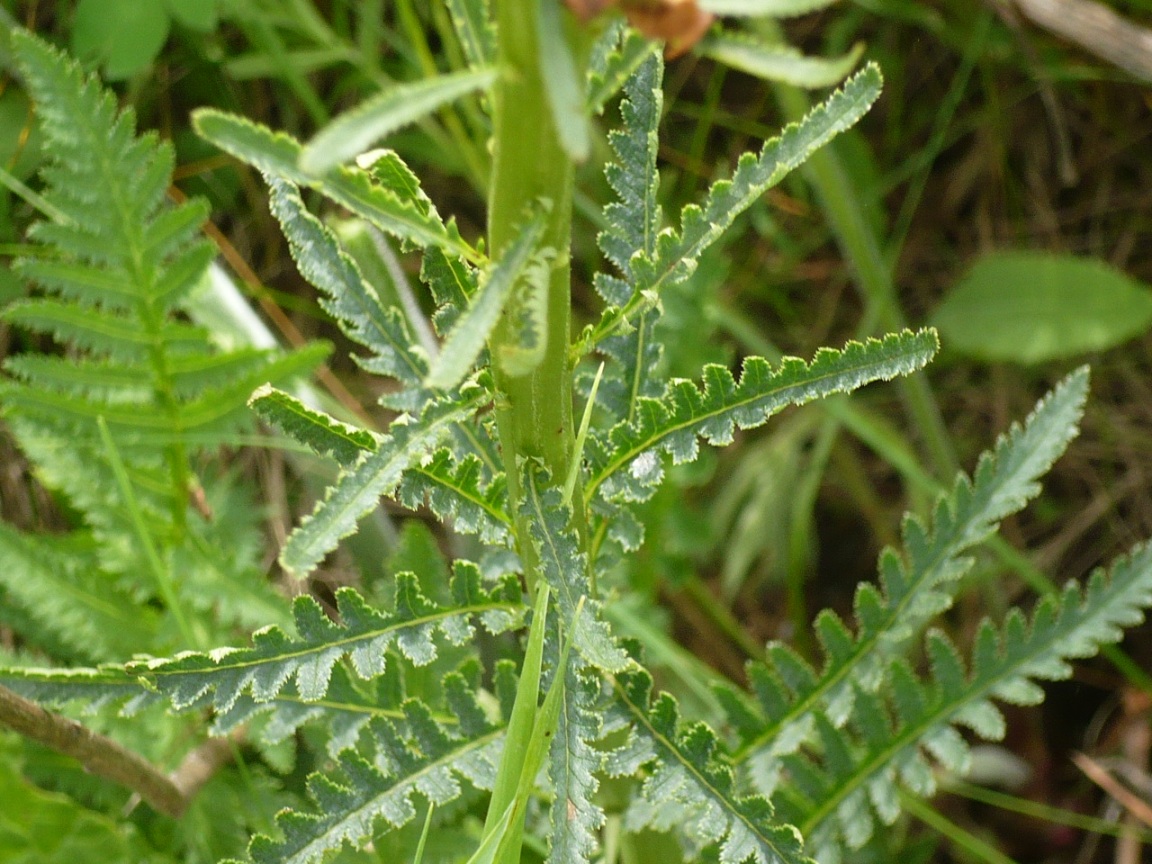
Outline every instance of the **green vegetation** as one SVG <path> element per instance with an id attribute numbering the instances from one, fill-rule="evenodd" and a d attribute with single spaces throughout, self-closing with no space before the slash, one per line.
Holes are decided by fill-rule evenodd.
<path id="1" fill-rule="evenodd" d="M 884 0 L 843 9 L 821 0 L 713 0 L 677 5 L 626 3 L 602 13 L 562 0 L 312 3 L 222 0 L 97 17 L 86 1 L 67 20 L 11 22 L 4 48 L 17 88 L 0 99 L 9 337 L 0 409 L 27 476 L 0 526 L 0 726 L 0 787 L 23 808 L 0 816 L 0 859 L 162 861 L 745 862 L 768 864 L 933 858 L 941 836 L 976 861 L 1006 856 L 935 803 L 939 789 L 962 789 L 984 743 L 1006 738 L 1006 706 L 1034 706 L 1099 652 L 1130 693 L 1152 693 L 1152 681 L 1118 644 L 1152 604 L 1152 545 L 1137 542 L 1082 578 L 1049 577 L 1018 544 L 1022 514 L 1091 411 L 1088 367 L 1071 364 L 1143 336 L 1152 320 L 1147 287 L 1115 266 L 1081 255 L 1003 249 L 956 268 L 957 284 L 913 315 L 895 276 L 963 92 L 999 36 L 990 12 L 953 22 L 947 11 Z M 915 106 L 887 110 L 880 68 L 852 33 L 879 13 L 961 48 L 952 93 L 929 117 L 928 142 L 910 162 L 903 208 L 890 226 L 874 205 L 887 182 L 857 125 L 875 108 L 890 127 L 922 122 Z M 966 358 L 1058 382 L 998 438 L 965 423 L 955 371 Z M 767 286 L 764 274 L 826 252 L 834 244 L 859 292 L 831 326 L 825 299 Z M 171 142 L 136 127 L 158 113 L 145 76 L 159 67 L 190 70 Z M 777 129 L 733 113 L 729 83 L 744 78 L 782 117 Z M 820 24 L 823 50 L 806 54 L 784 41 L 798 21 Z M 170 188 L 192 175 L 230 233 L 203 230 L 211 208 Z M 1037 505 L 1049 525 L 1082 522 L 1060 494 Z M 271 248 L 269 273 L 296 273 L 270 292 L 247 265 Z M 849 519 L 823 508 L 822 487 L 847 491 Z M 83 65 L 128 82 L 125 106 Z M 906 481 L 909 502 L 884 502 L 893 475 Z M 659 37 L 698 58 L 666 62 Z M 888 76 L 905 95 L 910 65 L 894 64 Z M 263 103 L 250 81 L 273 82 L 274 104 Z M 715 139 L 745 151 L 727 165 Z M 923 371 L 940 351 L 943 382 Z"/>

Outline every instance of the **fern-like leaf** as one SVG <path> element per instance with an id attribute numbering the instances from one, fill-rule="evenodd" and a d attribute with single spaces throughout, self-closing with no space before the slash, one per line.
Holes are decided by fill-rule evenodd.
<path id="1" fill-rule="evenodd" d="M 367 284 L 354 261 L 340 247 L 333 233 L 307 210 L 295 185 L 274 176 L 269 176 L 270 208 L 282 228 L 301 274 L 324 294 L 321 304 L 338 322 L 348 337 L 373 352 L 370 358 L 356 360 L 368 371 L 394 379 L 400 385 L 401 394 L 388 394 L 385 400 L 390 406 L 402 410 L 414 410 L 429 400 L 431 395 L 422 385 L 429 366 L 399 309 L 384 307 L 374 289 Z"/>
<path id="2" fill-rule="evenodd" d="M 341 539 L 354 531 L 358 520 L 373 509 L 382 495 L 391 494 L 399 484 L 405 470 L 418 463 L 425 454 L 432 451 L 453 426 L 468 419 L 477 408 L 483 396 L 471 395 L 456 401 L 448 400 L 431 404 L 417 420 L 402 417 L 391 424 L 389 437 L 382 441 L 375 451 L 366 453 L 329 489 L 326 497 L 289 537 L 279 559 L 285 569 L 300 578 L 310 573 Z"/>
<path id="3" fill-rule="evenodd" d="M 568 634 L 572 645 L 586 663 L 606 672 L 619 672 L 631 664 L 625 652 L 615 643 L 608 625 L 601 615 L 598 601 L 593 600 L 587 556 L 581 549 L 571 524 L 571 509 L 563 501 L 560 491 L 548 483 L 546 471 L 534 463 L 527 462 L 522 473 L 524 502 L 520 514 L 527 524 L 539 563 L 540 572 L 554 593 L 562 620 L 567 627 L 576 620 L 575 629 Z M 584 608 L 578 619 L 576 613 L 582 601 Z"/>
<path id="4" fill-rule="evenodd" d="M 1037 704 L 1045 695 L 1035 681 L 1064 680 L 1073 673 L 1067 660 L 1093 656 L 1102 645 L 1119 641 L 1123 628 L 1140 623 L 1152 601 L 1152 546 L 1143 545 L 1113 566 L 1110 574 L 1098 569 L 1083 587 L 1070 583 L 1061 594 L 1042 599 L 1030 619 L 1014 609 L 1000 628 L 985 620 L 976 634 L 971 671 L 966 672 L 956 647 L 940 632 L 929 633 L 926 649 L 932 665 L 928 680 L 920 681 L 904 659 L 891 660 L 887 678 L 891 683 L 884 696 L 861 692 L 862 704 L 849 728 L 837 729 L 825 721 L 819 727 L 822 760 L 798 753 L 783 760 L 791 777 L 805 779 L 782 786 L 776 802 L 782 817 L 796 820 L 813 843 L 809 850 L 816 854 L 833 849 L 841 837 L 854 849 L 870 838 L 875 822 L 892 823 L 900 811 L 895 790 L 902 784 L 918 795 L 931 795 L 936 785 L 925 754 L 953 772 L 966 771 L 970 749 L 956 727 L 966 727 L 984 739 L 1000 739 L 1005 731 L 1005 720 L 991 699 L 1017 704 Z"/>
<path id="5" fill-rule="evenodd" d="M 630 265 L 633 276 L 632 292 L 625 304 L 611 306 L 596 326 L 588 329 L 582 338 L 579 348 L 581 354 L 591 349 L 607 336 L 625 326 L 639 311 L 654 305 L 660 287 L 683 281 L 695 270 L 700 255 L 733 224 L 734 220 L 756 200 L 807 159 L 810 154 L 859 120 L 879 95 L 882 79 L 876 66 L 867 66 L 800 123 L 788 126 L 779 137 L 767 141 L 759 155 L 744 154 L 731 179 L 719 181 L 712 186 L 702 208 L 691 204 L 682 210 L 680 231 L 666 230 L 659 235 L 655 252 L 652 256 L 636 255 Z"/>
<path id="6" fill-rule="evenodd" d="M 291 137 L 238 117 L 209 109 L 202 109 L 193 114 L 194 125 L 200 135 L 235 157 L 265 174 L 293 184 L 317 189 L 327 197 L 367 220 L 384 232 L 422 247 L 435 246 L 471 261 L 480 261 L 480 255 L 461 238 L 454 224 L 443 222 L 434 210 L 424 207 L 377 182 L 366 172 L 357 168 L 339 167 L 319 178 L 310 177 L 298 167 L 303 145 Z"/>
<path id="7" fill-rule="evenodd" d="M 938 499 L 930 528 L 911 516 L 903 524 L 904 559 L 891 549 L 883 551 L 880 562 L 881 589 L 865 584 L 857 590 L 854 609 L 859 631 L 853 636 L 842 621 L 830 611 L 817 616 L 816 630 L 825 654 L 825 667 L 818 673 L 786 645 L 770 644 L 767 664 L 751 664 L 749 675 L 762 715 L 736 722 L 746 739 L 737 757 L 750 763 L 753 780 L 762 791 L 769 792 L 775 787 L 782 765 L 779 759 L 816 735 L 816 718 L 824 715 L 833 726 L 842 725 L 850 713 L 858 686 L 874 689 L 892 654 L 950 604 L 955 583 L 973 563 L 959 556 L 992 533 L 1003 518 L 1020 509 L 1039 492 L 1038 481 L 1075 436 L 1087 391 L 1087 370 L 1082 368 L 1068 377 L 1039 403 L 1022 427 L 1014 425 L 979 461 L 973 481 L 960 474 L 949 493 Z"/>
<path id="8" fill-rule="evenodd" d="M 597 775 L 602 767 L 605 753 L 594 745 L 602 736 L 602 719 L 597 709 L 596 699 L 600 692 L 599 679 L 576 672 L 573 664 L 569 664 L 557 727 L 549 753 L 548 770 L 554 794 L 550 815 L 551 826 L 549 864 L 581 864 L 592 860 L 597 844 L 596 834 L 605 821 L 604 809 L 594 799 L 600 784 Z"/>
<path id="9" fill-rule="evenodd" d="M 607 500 L 646 500 L 663 478 L 662 453 L 669 453 L 676 465 L 696 459 L 699 438 L 716 445 L 729 444 L 735 430 L 756 427 L 786 406 L 802 404 L 834 393 L 851 391 L 871 381 L 888 379 L 920 369 L 934 354 L 938 343 L 933 330 L 889 334 L 881 340 L 849 343 L 842 351 L 820 348 L 810 365 L 797 358 L 785 358 L 775 371 L 763 358 L 752 357 L 745 360 L 739 384 L 726 368 L 713 364 L 705 367 L 702 388 L 687 380 L 672 381 L 661 399 L 639 399 L 635 422 L 622 421 L 605 438 L 589 438 L 589 478 L 585 486 L 585 497 L 589 502 L 598 491 Z"/>
<path id="10" fill-rule="evenodd" d="M 503 475 L 499 474 L 490 481 L 485 481 L 483 463 L 477 456 L 470 454 L 458 459 L 450 448 L 441 448 L 405 472 L 395 497 L 401 504 L 414 509 L 426 504 L 437 517 L 446 522 L 450 520 L 454 530 L 462 533 L 479 535 L 482 543 L 493 545 L 507 539 L 512 520 L 507 511 L 507 489 Z"/>
<path id="11" fill-rule="evenodd" d="M 624 125 L 609 136 L 618 160 L 606 166 L 605 175 L 620 199 L 604 208 L 609 225 L 598 237 L 600 248 L 621 273 L 620 277 L 598 272 L 594 281 L 596 289 L 610 306 L 621 306 L 627 302 L 632 292 L 632 258 L 649 259 L 654 255 L 663 214 L 658 203 L 659 175 L 657 170 L 658 130 L 663 104 L 662 80 L 664 64 L 658 54 L 651 54 L 628 81 L 621 107 Z M 599 347 L 613 359 L 616 367 L 608 377 L 609 386 L 605 387 L 604 402 L 612 407 L 618 417 L 632 419 L 638 398 L 659 396 L 659 384 L 655 376 L 661 361 L 662 347 L 654 338 L 655 325 L 659 316 L 657 308 L 638 313 L 633 326 L 625 332 L 608 337 Z M 616 389 L 623 393 L 614 399 Z"/>
<path id="12" fill-rule="evenodd" d="M 100 570 L 96 545 L 89 534 L 78 532 L 73 536 L 49 538 L 23 534 L 0 522 L 0 554 L 5 564 L 0 570 L 0 584 L 37 625 L 67 645 L 75 657 L 88 662 L 118 659 L 151 642 L 158 630 L 159 620 L 154 610 L 134 606 L 128 593 L 120 590 L 111 577 Z M 23 635 L 33 643 L 37 642 L 35 629 Z"/>
<path id="13" fill-rule="evenodd" d="M 658 51 L 658 43 L 646 38 L 625 23 L 624 19 L 616 19 L 609 22 L 593 45 L 588 64 L 588 111 L 590 115 L 600 114 L 607 103 L 624 85 L 646 58 Z"/>
<path id="14" fill-rule="evenodd" d="M 368 730 L 377 754 L 371 762 L 354 750 L 342 751 L 337 760 L 338 775 L 313 774 L 307 783 L 318 812 L 283 811 L 275 820 L 283 839 L 258 836 L 250 843 L 249 854 L 254 864 L 313 864 L 347 843 L 358 847 L 378 836 L 380 825 L 387 831 L 407 824 L 417 814 L 411 799 L 416 793 L 440 808 L 461 795 L 460 777 L 479 789 L 489 789 L 493 783 L 504 730 L 488 724 L 471 694 L 459 693 L 457 710 L 471 722 L 452 729 L 437 723 L 423 704 L 412 700 L 404 704 L 404 726 L 384 720 L 373 720 Z"/>
<path id="15" fill-rule="evenodd" d="M 254 391 L 249 401 L 250 407 L 266 422 L 319 455 L 331 458 L 342 467 L 349 467 L 365 454 L 377 450 L 379 445 L 378 437 L 368 430 L 346 424 L 316 409 L 310 408 L 294 397 L 269 385 L 265 385 Z"/>
<path id="16" fill-rule="evenodd" d="M 306 595 L 296 599 L 294 609 L 297 637 L 273 627 L 256 632 L 252 648 L 216 651 L 209 654 L 189 653 L 170 659 L 140 661 L 129 664 L 126 671 L 139 676 L 180 710 L 208 703 L 218 712 L 227 713 L 244 692 L 260 703 L 276 697 L 291 679 L 301 699 L 307 702 L 324 698 L 335 662 L 347 656 L 360 678 L 371 679 L 384 674 L 389 650 L 394 647 L 415 665 L 426 665 L 438 657 L 434 635 L 438 632 L 457 646 L 473 638 L 472 617 L 478 617 L 489 631 L 498 633 L 517 625 L 522 602 L 515 580 L 507 579 L 490 592 L 483 589 L 476 565 L 458 561 L 452 582 L 453 604 L 441 607 L 424 596 L 412 574 L 399 574 L 396 579 L 394 609 L 390 612 L 375 611 L 354 589 L 344 588 L 336 594 L 341 623 L 332 622 L 316 602 Z"/>
<path id="17" fill-rule="evenodd" d="M 606 770 L 613 776 L 631 776 L 647 766 L 650 772 L 626 814 L 626 824 L 634 831 L 648 826 L 662 831 L 677 830 L 698 849 L 719 843 L 721 864 L 740 864 L 750 859 L 762 864 L 793 864 L 806 861 L 800 831 L 778 819 L 767 799 L 757 796 L 741 796 L 736 789 L 733 772 L 724 755 L 718 737 L 705 723 L 682 723 L 676 701 L 665 692 L 652 699 L 652 678 L 643 670 L 615 677 L 613 703 L 608 715 L 608 728 L 630 728 L 628 742 L 606 756 Z"/>

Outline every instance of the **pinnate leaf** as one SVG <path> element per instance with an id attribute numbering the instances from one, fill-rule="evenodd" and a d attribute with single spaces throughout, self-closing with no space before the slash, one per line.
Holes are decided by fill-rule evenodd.
<path id="1" fill-rule="evenodd" d="M 711 364 L 704 369 L 703 386 L 684 380 L 672 381 L 661 399 L 643 398 L 638 401 L 635 421 L 618 423 L 605 438 L 589 438 L 589 478 L 584 489 L 588 501 L 597 491 L 608 500 L 646 500 L 663 478 L 662 453 L 668 453 L 677 465 L 697 458 L 699 438 L 717 446 L 730 443 L 735 430 L 756 427 L 786 406 L 802 404 L 834 393 L 851 391 L 871 381 L 885 380 L 920 369 L 934 354 L 938 343 L 933 330 L 890 334 L 882 339 L 850 343 L 841 351 L 820 348 L 810 365 L 797 358 L 785 358 L 775 370 L 761 357 L 746 358 L 739 383 L 726 368 Z"/>
<path id="2" fill-rule="evenodd" d="M 441 607 L 423 595 L 413 574 L 397 575 L 392 612 L 373 609 L 354 589 L 344 588 L 336 593 L 340 624 L 331 620 L 315 600 L 307 596 L 298 597 L 294 605 L 296 637 L 272 626 L 254 634 L 252 648 L 218 650 L 209 654 L 189 653 L 170 659 L 138 661 L 126 666 L 180 710 L 209 703 L 218 712 L 228 712 L 244 693 L 259 703 L 274 699 L 291 680 L 303 702 L 313 702 L 325 697 L 335 663 L 346 656 L 359 677 L 368 680 L 385 674 L 389 650 L 397 650 L 416 665 L 427 665 L 438 656 L 434 637 L 438 632 L 454 645 L 464 644 L 474 635 L 470 619 L 477 617 L 494 633 L 516 626 L 522 604 L 514 580 L 507 580 L 488 592 L 482 587 L 478 568 L 466 562 L 458 562 L 453 578 L 453 604 Z"/>

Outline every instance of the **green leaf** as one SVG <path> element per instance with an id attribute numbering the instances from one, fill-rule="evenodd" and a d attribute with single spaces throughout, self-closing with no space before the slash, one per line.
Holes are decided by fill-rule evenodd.
<path id="1" fill-rule="evenodd" d="M 583 354 L 613 332 L 626 327 L 630 318 L 657 303 L 659 289 L 666 285 L 681 283 L 695 271 L 700 257 L 732 224 L 755 201 L 802 163 L 817 149 L 857 122 L 879 95 L 882 78 L 876 65 L 868 65 L 800 122 L 786 127 L 779 137 L 767 141 L 758 156 L 747 152 L 742 156 L 732 177 L 713 184 L 702 207 L 690 205 L 682 210 L 680 230 L 665 229 L 658 237 L 656 251 L 650 256 L 638 255 L 629 263 L 633 275 L 630 298 L 622 305 L 615 305 L 606 310 L 599 324 L 588 328 L 577 347 L 578 353 Z"/>
<path id="2" fill-rule="evenodd" d="M 413 799 L 418 795 L 440 809 L 462 795 L 461 778 L 481 789 L 491 788 L 503 732 L 490 724 L 457 730 L 437 722 L 423 704 L 413 699 L 405 703 L 402 724 L 375 718 L 369 726 L 369 738 L 378 754 L 371 762 L 353 748 L 342 751 L 335 761 L 338 773 L 333 776 L 311 774 L 307 787 L 316 807 L 315 813 L 285 810 L 275 817 L 280 839 L 259 835 L 252 840 L 248 852 L 254 864 L 314 864 L 346 844 L 360 847 L 392 829 L 402 827 L 417 816 Z M 484 718 L 472 696 L 470 717 Z"/>
<path id="3" fill-rule="evenodd" d="M 520 514 L 527 526 L 538 556 L 540 573 L 554 592 L 562 621 L 575 629 L 568 635 L 573 646 L 586 663 L 606 672 L 619 672 L 631 666 L 631 660 L 617 644 L 606 621 L 601 617 L 599 601 L 594 600 L 587 557 L 581 550 L 571 523 L 572 509 L 564 503 L 561 490 L 548 484 L 547 472 L 534 463 L 527 461 L 523 467 L 522 483 L 524 499 Z M 577 620 L 577 610 L 582 605 L 584 610 Z"/>
<path id="4" fill-rule="evenodd" d="M 624 124 L 608 136 L 617 158 L 605 166 L 605 177 L 619 198 L 605 207 L 608 225 L 598 236 L 598 245 L 622 275 L 595 274 L 594 287 L 610 306 L 626 304 L 633 290 L 632 256 L 650 259 L 655 253 L 663 216 L 658 200 L 660 179 L 657 167 L 659 144 L 658 132 L 663 106 L 663 61 L 659 54 L 650 53 L 625 85 L 625 97 L 620 106 Z M 607 380 L 606 402 L 616 408 L 618 418 L 633 418 L 638 398 L 658 396 L 662 382 L 658 378 L 664 346 L 653 336 L 659 312 L 655 309 L 640 313 L 632 328 L 605 339 L 599 348 L 614 361 Z M 623 397 L 612 398 L 616 389 L 624 391 Z"/>
<path id="5" fill-rule="evenodd" d="M 687 380 L 672 381 L 661 399 L 639 399 L 635 421 L 622 421 L 610 430 L 607 437 L 597 436 L 589 439 L 589 471 L 584 494 L 588 503 L 597 492 L 607 500 L 646 500 L 663 479 L 662 453 L 669 453 L 676 465 L 696 459 L 699 438 L 718 446 L 729 444 L 736 429 L 746 429 L 761 425 L 786 406 L 802 404 L 837 392 L 848 392 L 875 380 L 885 380 L 917 370 L 929 361 L 938 347 L 934 330 L 906 331 L 863 342 L 850 342 L 842 351 L 820 348 L 810 365 L 797 358 L 785 358 L 774 371 L 764 358 L 747 357 L 738 384 L 728 369 L 715 364 L 705 367 L 702 387 Z"/>
<path id="6" fill-rule="evenodd" d="M 488 66 L 494 63 L 496 59 L 495 31 L 491 21 L 488 0 L 446 0 L 446 5 L 466 59 L 471 68 Z"/>
<path id="7" fill-rule="evenodd" d="M 833 86 L 843 80 L 856 65 L 864 51 L 864 45 L 859 43 L 843 56 L 830 59 L 806 56 L 793 47 L 781 43 L 769 44 L 743 34 L 725 32 L 710 34 L 698 48 L 700 53 L 733 68 L 770 81 L 775 81 L 810 89 Z"/>
<path id="8" fill-rule="evenodd" d="M 479 261 L 480 255 L 461 238 L 455 227 L 446 225 L 435 212 L 403 198 L 394 191 L 373 182 L 369 174 L 359 169 L 339 167 L 320 178 L 309 175 L 298 168 L 303 145 L 291 137 L 235 116 L 209 109 L 201 109 L 193 114 L 193 125 L 202 137 L 239 159 L 264 173 L 299 186 L 315 188 L 334 201 L 367 220 L 385 232 L 422 247 L 439 246 L 454 255 L 470 261 Z"/>
<path id="9" fill-rule="evenodd" d="M 761 864 L 799 864 L 806 861 L 800 831 L 775 816 L 771 804 L 760 796 L 741 796 L 716 734 L 704 723 L 682 723 L 677 702 L 665 692 L 652 699 L 652 677 L 643 670 L 617 676 L 614 682 L 614 699 L 608 714 L 608 725 L 623 725 L 632 731 L 626 743 L 606 755 L 606 771 L 613 776 L 632 776 L 647 766 L 649 770 L 639 792 L 628 807 L 627 820 L 631 828 L 651 827 L 659 831 L 675 830 L 692 841 L 697 849 L 719 843 L 721 864 L 741 864 L 750 858 Z"/>
<path id="10" fill-rule="evenodd" d="M 654 40 L 649 40 L 627 25 L 623 19 L 618 18 L 610 20 L 594 44 L 588 64 L 588 114 L 592 116 L 600 114 L 608 102 L 625 84 L 645 59 L 658 52 L 658 43 Z"/>
<path id="11" fill-rule="evenodd" d="M 426 505 L 442 522 L 451 523 L 454 532 L 479 535 L 482 543 L 496 546 L 507 541 L 512 522 L 507 510 L 507 490 L 504 475 L 499 473 L 486 482 L 484 463 L 474 454 L 459 456 L 445 446 L 406 471 L 395 497 L 404 506 L 414 510 Z"/>
<path id="12" fill-rule="evenodd" d="M 538 215 L 526 223 L 516 238 L 493 264 L 465 312 L 455 323 L 425 380 L 426 386 L 439 389 L 455 388 L 468 373 L 521 280 L 531 281 L 526 290 L 531 291 L 541 279 L 538 244 L 544 230 L 544 217 Z"/>
<path id="13" fill-rule="evenodd" d="M 586 81 L 578 73 L 559 0 L 544 0 L 538 6 L 536 15 L 537 39 L 540 48 L 538 56 L 552 120 L 562 149 L 572 161 L 579 163 L 586 161 L 591 148 L 589 119 L 586 113 L 587 108 Z"/>
<path id="14" fill-rule="evenodd" d="M 374 356 L 357 360 L 368 371 L 393 378 L 400 384 L 403 393 L 388 395 L 393 406 L 414 410 L 427 403 L 432 396 L 422 385 L 427 369 L 427 359 L 414 338 L 401 311 L 392 307 L 385 307 L 376 291 L 363 277 L 356 263 L 341 248 L 333 233 L 307 210 L 297 188 L 288 182 L 270 176 L 270 207 L 288 239 L 292 254 L 302 275 L 323 293 L 321 305 L 335 318 L 347 336 L 372 351 Z"/>
<path id="15" fill-rule="evenodd" d="M 348 425 L 318 410 L 311 409 L 294 397 L 269 385 L 263 385 L 253 393 L 248 404 L 263 420 L 310 449 L 318 455 L 334 458 L 342 467 L 352 466 L 365 452 L 374 452 L 379 442 L 370 431 Z"/>
<path id="16" fill-rule="evenodd" d="M 404 415 L 392 423 L 389 436 L 381 441 L 377 450 L 363 455 L 328 491 L 327 495 L 289 537 L 279 557 L 283 567 L 297 578 L 302 578 L 312 571 L 328 553 L 336 547 L 341 539 L 354 532 L 359 519 L 376 507 L 380 497 L 394 491 L 404 472 L 434 448 L 453 426 L 471 416 L 479 405 L 479 397 L 474 396 L 459 402 L 447 401 L 430 405 L 417 421 Z"/>
<path id="17" fill-rule="evenodd" d="M 106 664 L 96 668 L 45 669 L 32 667 L 0 668 L 0 685 L 42 705 L 56 707 L 71 705 L 82 706 L 84 714 L 94 714 L 119 706 L 121 716 L 130 716 L 142 708 L 156 703 L 161 697 L 136 677 L 125 672 L 123 666 Z"/>
<path id="18" fill-rule="evenodd" d="M 944 338 L 946 347 L 983 360 L 1037 363 L 1112 348 L 1148 330 L 1152 322 L 1152 289 L 1099 260 L 1038 252 L 996 252 L 981 258 L 934 312 L 932 319 Z"/>
<path id="19" fill-rule="evenodd" d="M 576 671 L 576 664 L 569 664 L 556 732 L 549 755 L 548 769 L 555 797 L 549 812 L 551 825 L 549 864 L 575 864 L 592 860 L 597 847 L 597 835 L 605 820 L 604 809 L 595 801 L 600 782 L 597 777 L 604 760 L 604 753 L 594 745 L 602 736 L 602 718 L 595 702 L 600 690 L 597 676 L 586 676 Z"/>
<path id="20" fill-rule="evenodd" d="M 374 610 L 354 589 L 342 588 L 337 593 L 337 606 L 342 624 L 334 623 L 309 595 L 298 596 L 293 607 L 297 637 L 271 626 L 255 633 L 251 649 L 219 649 L 208 654 L 188 652 L 172 659 L 135 661 L 125 668 L 168 699 L 177 711 L 210 704 L 217 713 L 228 713 L 241 696 L 249 693 L 256 702 L 266 702 L 278 696 L 291 680 L 304 703 L 325 698 L 335 663 L 347 656 L 360 679 L 369 680 L 385 674 L 389 652 L 396 649 L 417 667 L 427 665 L 439 656 L 435 638 L 440 633 L 450 644 L 463 645 L 475 637 L 470 620 L 477 617 L 492 633 L 504 632 L 518 624 L 522 607 L 515 579 L 506 579 L 489 592 L 482 587 L 478 568 L 467 562 L 457 562 L 452 581 L 452 603 L 441 607 L 421 594 L 416 577 L 407 572 L 396 576 L 393 612 Z"/>
<path id="21" fill-rule="evenodd" d="M 918 796 L 929 796 L 935 791 L 935 776 L 925 757 L 929 755 L 947 771 L 964 772 L 971 753 L 957 727 L 966 727 L 982 738 L 1002 739 L 1007 724 L 992 699 L 1015 704 L 1036 704 L 1045 696 L 1037 681 L 1067 680 L 1073 670 L 1068 660 L 1093 656 L 1101 646 L 1121 640 L 1124 628 L 1141 624 L 1152 601 L 1152 546 L 1143 544 L 1114 564 L 1110 573 L 1097 569 L 1083 587 L 1072 582 L 1059 594 L 1042 599 L 1029 619 L 1014 609 L 1000 627 L 985 619 L 976 634 L 971 669 L 967 672 L 955 646 L 940 632 L 929 633 L 926 650 L 932 666 L 926 680 L 921 681 L 903 658 L 891 661 L 887 678 L 893 683 L 878 695 L 865 697 L 849 728 L 836 729 L 826 723 L 820 731 L 823 760 L 798 754 L 785 759 L 785 771 L 806 778 L 803 786 L 794 783 L 778 800 L 779 815 L 799 823 L 815 855 L 845 845 L 856 849 L 870 838 L 876 822 L 891 824 L 901 810 L 892 793 L 902 785 Z"/>
<path id="22" fill-rule="evenodd" d="M 218 19 L 217 0 L 165 0 L 165 6 L 171 18 L 190 29 L 203 33 L 209 33 L 217 27 Z"/>
<path id="23" fill-rule="evenodd" d="M 780 18 L 804 15 L 833 5 L 838 0 L 698 0 L 698 4 L 701 9 L 719 15 L 746 16 L 768 16 Z"/>
<path id="24" fill-rule="evenodd" d="M 118 588 L 112 576 L 101 571 L 96 546 L 91 537 L 80 534 L 44 537 L 19 533 L 6 523 L 0 522 L 0 554 L 6 565 L 0 569 L 0 585 L 5 589 L 5 600 L 20 606 L 37 625 L 54 634 L 80 658 L 89 661 L 117 659 L 151 643 L 159 628 L 159 616 L 153 608 L 134 606 L 128 594 Z M 24 638 L 36 642 L 36 631 L 23 633 Z"/>
<path id="25" fill-rule="evenodd" d="M 1019 510 L 1040 493 L 1039 481 L 1076 435 L 1087 392 L 1087 371 L 1083 368 L 1066 379 L 1037 405 L 1023 427 L 1013 425 L 992 450 L 981 456 L 972 480 L 961 474 L 935 504 L 932 521 L 926 525 L 909 515 L 902 525 L 903 555 L 887 548 L 880 556 L 880 589 L 865 583 L 855 596 L 855 636 L 832 612 L 826 611 L 817 618 L 817 631 L 825 657 L 823 667 L 818 673 L 788 647 L 774 642 L 767 647 L 768 662 L 749 665 L 749 675 L 761 715 L 731 718 L 744 741 L 736 757 L 749 765 L 753 782 L 765 794 L 774 791 L 785 767 L 779 756 L 790 753 L 817 735 L 816 719 L 823 718 L 837 728 L 850 716 L 858 689 L 875 690 L 884 683 L 884 671 L 890 659 L 930 621 L 950 607 L 957 583 L 972 566 L 972 559 L 960 557 L 992 533 L 1003 519 Z"/>
<path id="26" fill-rule="evenodd" d="M 335 119 L 317 133 L 300 154 L 300 169 L 309 175 L 321 175 L 337 165 L 355 158 L 375 143 L 393 132 L 418 120 L 442 106 L 476 90 L 487 89 L 495 79 L 495 73 L 487 68 L 426 78 L 411 84 L 395 85 Z"/>
<path id="27" fill-rule="evenodd" d="M 126 78 L 147 68 L 158 55 L 168 36 L 169 22 L 167 11 L 162 3 L 133 0 L 79 0 L 73 17 L 71 39 L 73 52 L 80 57 L 98 59 L 103 66 L 107 77 L 113 80 Z"/>
<path id="28" fill-rule="evenodd" d="M 549 588 L 544 584 L 537 592 L 514 701 L 509 716 L 504 748 L 492 787 L 492 792 L 485 821 L 483 839 L 477 855 L 486 858 L 491 854 L 494 860 L 501 860 L 506 855 L 509 839 L 519 840 L 522 834 L 525 815 L 525 796 L 520 793 L 521 780 L 539 713 L 539 697 L 542 673 L 543 653 L 549 605 Z M 495 837 L 499 838 L 494 851 L 481 853 Z"/>

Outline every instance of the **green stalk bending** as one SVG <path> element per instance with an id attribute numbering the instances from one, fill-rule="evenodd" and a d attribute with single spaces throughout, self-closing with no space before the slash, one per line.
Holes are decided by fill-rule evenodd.
<path id="1" fill-rule="evenodd" d="M 518 234 L 529 208 L 545 200 L 550 207 L 541 247 L 555 249 L 548 292 L 546 350 L 541 364 L 528 375 L 512 377 L 493 362 L 493 375 L 501 398 L 497 407 L 497 427 L 508 479 L 511 509 L 517 515 L 523 500 L 518 465 L 520 457 L 538 458 L 550 471 L 553 484 L 561 485 L 568 473 L 574 450 L 571 368 L 568 353 L 570 333 L 570 237 L 574 168 L 561 146 L 551 117 L 540 67 L 536 30 L 537 3 L 532 0 L 497 0 L 496 9 L 499 39 L 498 56 L 500 76 L 493 93 L 493 154 L 488 217 L 489 251 L 496 258 Z M 536 557 L 522 519 L 517 518 L 517 535 L 529 589 L 535 592 Z M 500 357 L 500 346 L 517 344 L 516 322 L 502 316 L 490 340 L 491 357 Z M 582 516 L 577 515 L 577 529 L 583 537 Z"/>

